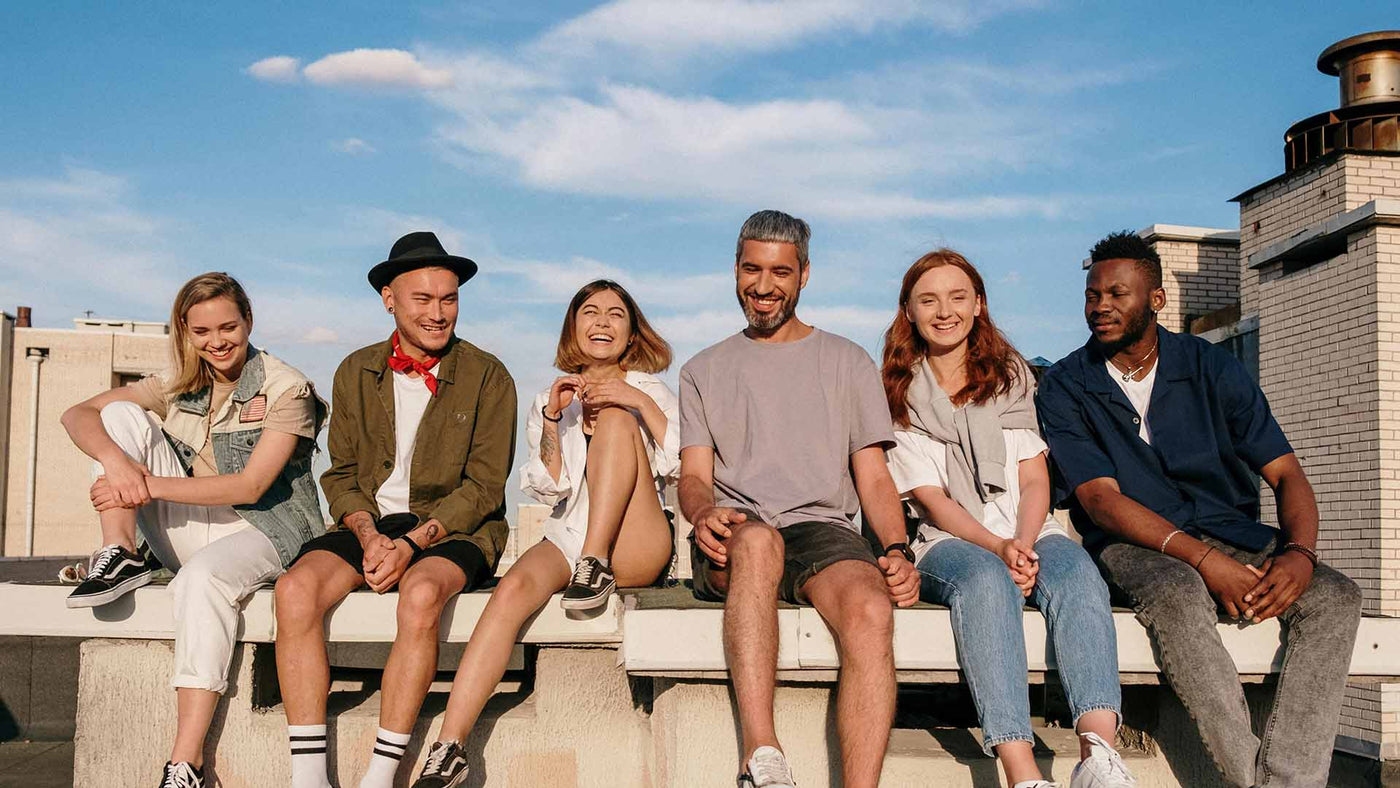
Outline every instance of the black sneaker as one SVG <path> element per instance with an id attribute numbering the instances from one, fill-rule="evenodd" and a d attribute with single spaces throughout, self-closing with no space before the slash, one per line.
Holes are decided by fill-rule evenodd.
<path id="1" fill-rule="evenodd" d="M 80 608 L 104 605 L 151 581 L 153 572 L 141 556 L 118 545 L 111 545 L 101 549 L 90 566 L 87 578 L 67 597 L 66 604 L 68 608 Z"/>
<path id="2" fill-rule="evenodd" d="M 583 556 L 580 561 L 570 583 L 564 592 L 561 601 L 561 607 L 566 610 L 592 610 L 605 604 L 616 587 L 615 577 L 610 568 L 603 565 L 597 558 L 590 556 Z"/>
<path id="3" fill-rule="evenodd" d="M 463 784 L 468 776 L 468 764 L 462 747 L 456 742 L 436 742 L 431 745 L 427 759 L 418 779 L 412 784 L 411 788 L 454 788 Z"/>
<path id="4" fill-rule="evenodd" d="M 205 784 L 202 769 L 197 769 L 187 762 L 169 763 L 165 765 L 162 781 L 159 788 L 204 788 Z"/>

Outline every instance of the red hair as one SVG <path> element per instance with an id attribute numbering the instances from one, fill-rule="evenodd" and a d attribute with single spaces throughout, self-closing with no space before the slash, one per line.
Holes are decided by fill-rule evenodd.
<path id="1" fill-rule="evenodd" d="M 884 338 L 882 377 L 892 418 L 897 425 L 908 427 L 909 410 L 906 398 L 916 367 L 928 355 L 928 345 L 908 317 L 909 304 L 915 284 L 929 270 L 944 266 L 953 266 L 963 271 L 971 281 L 981 309 L 967 338 L 968 349 L 965 364 L 967 382 L 964 387 L 950 398 L 954 405 L 982 404 L 996 396 L 1008 393 L 1025 366 L 1021 356 L 994 324 L 987 306 L 984 282 L 976 268 L 962 255 L 950 249 L 942 248 L 924 255 L 913 263 L 903 277 L 897 313 Z"/>

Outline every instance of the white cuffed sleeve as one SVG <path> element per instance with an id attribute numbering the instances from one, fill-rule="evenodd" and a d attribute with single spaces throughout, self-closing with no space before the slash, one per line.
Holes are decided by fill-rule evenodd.
<path id="1" fill-rule="evenodd" d="M 560 478 L 556 481 L 540 458 L 539 450 L 544 424 L 542 409 L 547 400 L 549 393 L 547 389 L 536 397 L 527 418 L 527 457 L 520 474 L 521 492 L 544 504 L 552 506 L 569 497 L 573 491 L 569 482 L 569 477 L 562 450 L 562 440 L 559 448 L 561 460 Z"/>
<path id="2" fill-rule="evenodd" d="M 679 455 L 680 445 L 679 403 L 675 394 L 659 379 L 651 382 L 641 390 L 651 397 L 666 417 L 667 424 L 664 436 L 660 442 L 656 441 L 655 436 L 648 434 L 647 451 L 654 477 L 663 479 L 668 483 L 674 483 L 679 477 L 680 463 Z"/>

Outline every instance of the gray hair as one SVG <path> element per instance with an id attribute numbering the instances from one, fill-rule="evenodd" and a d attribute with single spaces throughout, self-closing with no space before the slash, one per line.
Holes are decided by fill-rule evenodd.
<path id="1" fill-rule="evenodd" d="M 796 248 L 797 256 L 800 267 L 805 268 L 808 264 L 808 248 L 811 231 L 809 225 L 803 220 L 777 210 L 761 210 L 751 215 L 741 228 L 736 246 L 736 263 L 741 260 L 744 241 L 750 241 L 793 244 Z"/>

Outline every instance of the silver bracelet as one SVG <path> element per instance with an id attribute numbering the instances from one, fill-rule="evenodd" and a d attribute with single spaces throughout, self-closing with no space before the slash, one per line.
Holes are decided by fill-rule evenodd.
<path id="1" fill-rule="evenodd" d="M 1179 530 L 1174 530 L 1164 538 L 1159 548 L 1159 552 L 1165 553 L 1167 545 L 1173 537 L 1183 532 Z"/>

